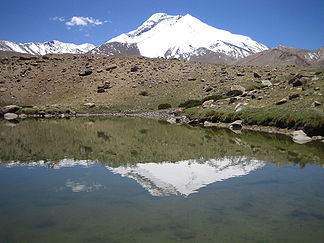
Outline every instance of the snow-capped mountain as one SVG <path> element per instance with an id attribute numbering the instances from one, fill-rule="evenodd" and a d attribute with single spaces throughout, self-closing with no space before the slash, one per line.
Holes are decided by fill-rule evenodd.
<path id="1" fill-rule="evenodd" d="M 198 19 L 188 14 L 184 16 L 179 15 L 174 16 L 163 13 L 158 13 L 153 15 L 139 27 L 135 30 L 125 34 L 122 34 L 110 40 L 103 45 L 92 50 L 91 53 L 104 54 L 108 55 L 115 54 L 129 54 L 126 45 L 132 46 L 133 51 L 136 46 L 140 55 L 150 57 L 178 58 L 188 60 L 200 60 L 216 62 L 221 61 L 233 61 L 247 56 L 251 54 L 269 49 L 264 45 L 259 43 L 246 36 L 234 34 L 224 30 L 217 29 L 202 22 Z M 118 47 L 123 44 L 122 50 Z"/>
<path id="2" fill-rule="evenodd" d="M 66 43 L 55 40 L 47 42 L 39 43 L 16 43 L 14 42 L 1 40 L 0 43 L 0 50 L 4 51 L 8 51 L 22 53 L 35 55 L 56 54 L 70 53 L 75 54 L 80 54 L 88 52 L 94 48 L 95 48 L 95 46 L 89 43 L 78 45 L 70 43 Z"/>

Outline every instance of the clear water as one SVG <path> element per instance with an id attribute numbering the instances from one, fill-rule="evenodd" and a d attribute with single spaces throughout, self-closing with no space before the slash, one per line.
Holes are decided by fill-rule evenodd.
<path id="1" fill-rule="evenodd" d="M 90 119 L 33 121 L 27 120 L 18 124 L 0 123 L 0 242 L 161 242 L 324 242 L 324 147 L 322 143 L 302 145 L 295 144 L 287 137 L 247 132 L 239 135 L 223 130 L 186 127 L 148 120 L 119 119 Z"/>

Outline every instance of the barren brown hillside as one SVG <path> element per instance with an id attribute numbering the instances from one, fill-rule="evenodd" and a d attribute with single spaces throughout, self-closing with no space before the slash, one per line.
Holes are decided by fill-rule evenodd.
<path id="1" fill-rule="evenodd" d="M 3 56 L 1 60 L 0 79 L 1 105 L 10 104 L 16 104 L 24 106 L 45 106 L 76 107 L 81 108 L 86 103 L 90 102 L 95 103 L 97 107 L 104 107 L 110 109 L 156 109 L 159 103 L 170 103 L 173 107 L 189 99 L 200 99 L 213 94 L 226 94 L 233 85 L 242 85 L 247 91 L 261 86 L 261 80 L 271 81 L 275 87 L 286 82 L 288 76 L 294 75 L 301 70 L 296 67 L 248 67 L 230 66 L 162 59 L 152 59 L 141 57 L 106 57 L 98 55 L 67 55 L 25 56 Z M 266 96 L 270 98 L 273 89 L 268 89 Z M 316 86 L 315 81 L 308 83 L 308 87 Z M 89 71 L 82 77 L 83 71 Z"/>

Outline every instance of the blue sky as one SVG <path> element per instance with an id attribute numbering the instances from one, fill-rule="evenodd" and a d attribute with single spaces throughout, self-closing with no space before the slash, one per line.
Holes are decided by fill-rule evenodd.
<path id="1" fill-rule="evenodd" d="M 233 33 L 245 35 L 270 47 L 282 45 L 306 49 L 316 49 L 324 45 L 324 0 L 310 0 L 306 1 L 296 0 L 221 0 L 139 0 L 135 1 L 115 0 L 93 0 L 89 1 L 83 0 L 2 0 L 1 4 L 0 27 L 0 39 L 18 42 L 41 42 L 55 39 L 61 41 L 79 44 L 88 42 L 99 45 L 120 34 L 135 29 L 154 13 L 163 12 L 173 15 L 183 15 L 187 13 L 216 28 L 227 30 Z"/>

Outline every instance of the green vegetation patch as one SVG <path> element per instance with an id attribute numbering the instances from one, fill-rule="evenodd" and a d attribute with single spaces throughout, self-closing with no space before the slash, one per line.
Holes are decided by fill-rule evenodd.
<path id="1" fill-rule="evenodd" d="M 203 103 L 204 102 L 208 100 L 213 100 L 215 101 L 227 98 L 227 96 L 224 96 L 219 94 L 215 94 L 206 97 L 202 99 L 191 99 L 184 102 L 179 105 L 179 107 L 190 108 L 202 105 Z"/>
<path id="2" fill-rule="evenodd" d="M 179 107 L 189 108 L 202 105 L 203 102 L 200 100 L 190 99 L 192 100 L 188 100 L 180 104 Z"/>
<path id="3" fill-rule="evenodd" d="M 243 111 L 238 112 L 234 112 L 220 111 L 208 109 L 191 108 L 184 111 L 191 117 L 209 120 L 213 122 L 232 122 L 239 119 L 244 121 L 245 124 L 251 125 L 274 126 L 281 128 L 303 129 L 310 134 L 324 134 L 324 112 L 311 110 L 297 110 L 273 108 L 263 109 L 259 108 L 251 109 L 247 109 Z"/>
<path id="4" fill-rule="evenodd" d="M 228 97 L 218 94 L 213 94 L 215 95 L 211 95 L 206 97 L 202 99 L 202 102 L 204 102 L 208 100 L 213 100 L 215 101 L 227 98 Z"/>
<path id="5" fill-rule="evenodd" d="M 167 103 L 162 103 L 164 104 L 159 104 L 158 107 L 159 110 L 168 109 L 172 107 L 171 104 Z"/>

